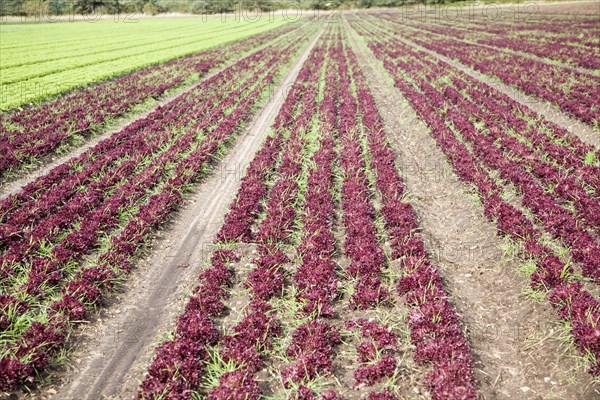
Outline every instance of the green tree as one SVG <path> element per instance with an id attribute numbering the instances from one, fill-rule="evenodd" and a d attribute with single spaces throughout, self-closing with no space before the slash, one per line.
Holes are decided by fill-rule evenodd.
<path id="1" fill-rule="evenodd" d="M 47 2 L 40 0 L 26 0 L 22 5 L 22 11 L 26 16 L 37 17 L 41 18 L 44 16 L 48 15 L 49 8 Z"/>
<path id="2" fill-rule="evenodd" d="M 74 4 L 74 12 L 86 15 L 88 14 L 97 13 L 101 8 L 105 7 L 108 3 L 102 0 L 76 0 Z"/>
<path id="3" fill-rule="evenodd" d="M 67 0 L 48 0 L 49 13 L 53 15 L 60 15 L 65 13 L 68 12 L 69 8 L 68 7 Z"/>
<path id="4" fill-rule="evenodd" d="M 14 16 L 23 15 L 22 7 L 25 0 L 0 0 L 0 15 L 5 16 L 9 15 Z"/>
<path id="5" fill-rule="evenodd" d="M 159 8 L 157 4 L 151 1 L 149 1 L 144 4 L 142 8 L 142 12 L 147 15 L 155 15 L 159 13 Z"/>

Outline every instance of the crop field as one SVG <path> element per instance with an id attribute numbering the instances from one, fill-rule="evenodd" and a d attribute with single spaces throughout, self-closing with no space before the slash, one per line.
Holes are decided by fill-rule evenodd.
<path id="1" fill-rule="evenodd" d="M 2 88 L 0 110 L 21 106 L 57 94 L 144 67 L 186 55 L 272 29 L 285 23 L 284 19 L 278 15 L 274 18 L 263 18 L 257 21 L 248 19 L 231 17 L 223 19 L 219 16 L 207 16 L 200 18 L 125 19 L 115 23 L 114 19 L 102 19 L 95 21 L 75 21 L 70 23 L 22 24 L 5 23 L 0 26 L 2 57 L 0 61 L 0 84 Z"/>
<path id="2" fill-rule="evenodd" d="M 600 12 L 596 3 L 541 3 L 535 10 L 517 5 L 499 7 L 493 17 L 477 6 L 465 15 L 452 8 L 410 8 L 304 12 L 303 18 L 222 22 L 224 18 L 146 17 L 130 28 L 110 21 L 1 24 L 2 83 L 81 77 L 69 91 L 48 93 L 19 103 L 11 93 L 0 122 L 0 399 L 240 399 L 354 400 L 599 399 L 600 393 Z"/>

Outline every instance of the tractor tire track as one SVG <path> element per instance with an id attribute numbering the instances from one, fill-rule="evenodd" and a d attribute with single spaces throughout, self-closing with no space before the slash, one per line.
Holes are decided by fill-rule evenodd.
<path id="1" fill-rule="evenodd" d="M 438 265 L 451 299 L 462 319 L 475 358 L 475 371 L 480 383 L 480 392 L 485 399 L 522 399 L 555 398 L 579 400 L 596 398 L 585 371 L 575 371 L 575 360 L 562 350 L 555 336 L 552 321 L 556 320 L 555 314 L 547 302 L 536 302 L 524 297 L 521 290 L 529 285 L 528 278 L 513 271 L 519 260 L 504 254 L 502 241 L 497 235 L 496 226 L 485 219 L 482 207 L 466 185 L 454 175 L 445 155 L 430 136 L 426 125 L 419 119 L 409 103 L 395 87 L 383 66 L 347 23 L 351 36 L 351 40 L 390 134 L 390 144 L 398 155 L 399 165 L 409 193 L 409 199 L 417 211 L 429 254 Z"/>
<path id="2" fill-rule="evenodd" d="M 150 254 L 137 264 L 137 268 L 129 277 L 123 291 L 112 298 L 114 306 L 102 311 L 99 318 L 76 334 L 80 341 L 73 354 L 69 372 L 64 374 L 57 388 L 52 390 L 52 399 L 126 399 L 133 398 L 161 334 L 169 330 L 184 304 L 198 274 L 198 265 L 209 255 L 213 237 L 219 228 L 228 209 L 228 204 L 238 189 L 244 168 L 259 148 L 282 104 L 286 94 L 285 90 L 294 80 L 322 32 L 322 26 L 282 80 L 270 100 L 251 121 L 238 138 L 235 144 L 207 178 L 189 198 L 170 224 L 155 242 Z"/>

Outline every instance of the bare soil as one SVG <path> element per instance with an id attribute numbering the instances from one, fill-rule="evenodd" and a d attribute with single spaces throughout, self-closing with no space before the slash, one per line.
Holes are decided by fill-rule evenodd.
<path id="1" fill-rule="evenodd" d="M 483 208 L 469 188 L 454 175 L 446 158 L 399 90 L 395 89 L 383 66 L 360 40 L 353 36 L 353 44 L 390 134 L 390 141 L 397 154 L 409 194 L 409 199 L 417 211 L 428 250 L 438 264 L 453 303 L 460 315 L 476 360 L 476 373 L 481 385 L 480 392 L 487 399 L 515 398 L 520 399 L 593 399 L 599 394 L 589 386 L 590 378 L 577 367 L 571 352 L 564 349 L 556 338 L 555 314 L 548 304 L 524 297 L 521 291 L 529 285 L 527 278 L 513 270 L 521 261 L 507 256 L 503 250 L 503 241 L 496 235 L 496 226 L 484 219 Z"/>
<path id="2" fill-rule="evenodd" d="M 154 242 L 147 256 L 137 263 L 137 268 L 130 275 L 122 291 L 111 298 L 109 307 L 100 311 L 96 320 L 77 329 L 71 341 L 73 349 L 67 365 L 61 371 L 55 372 L 54 381 L 26 396 L 30 398 L 75 399 L 128 399 L 133 398 L 157 344 L 171 328 L 173 322 L 182 309 L 203 263 L 210 256 L 213 238 L 219 228 L 228 209 L 228 205 L 238 189 L 245 168 L 261 145 L 285 98 L 285 89 L 292 83 L 319 36 L 320 31 L 296 61 L 266 104 L 257 114 L 240 135 L 235 144 L 204 181 L 189 197 L 176 215 Z"/>
<path id="3" fill-rule="evenodd" d="M 595 15 L 600 15 L 600 3 L 596 1 L 556 1 L 558 2 L 539 3 L 540 7 L 536 10 L 541 13 L 550 13 L 572 15 L 580 15 L 584 16 Z"/>
<path id="4" fill-rule="evenodd" d="M 405 38 L 396 38 L 402 41 L 443 61 L 460 70 L 468 75 L 485 83 L 508 96 L 513 100 L 529 107 L 530 109 L 543 116 L 548 120 L 567 130 L 578 137 L 585 143 L 597 146 L 600 146 L 600 131 L 587 124 L 586 124 L 563 112 L 556 106 L 544 100 L 527 95 L 518 89 L 504 84 L 500 80 L 481 73 L 472 68 L 433 51 L 425 48 Z"/>
<path id="5" fill-rule="evenodd" d="M 126 116 L 118 119 L 114 126 L 106 129 L 103 133 L 96 135 L 91 134 L 86 136 L 82 145 L 67 146 L 68 151 L 63 155 L 54 153 L 41 158 L 36 164 L 28 165 L 17 171 L 7 176 L 0 179 L 0 200 L 19 191 L 24 186 L 33 181 L 37 178 L 45 175 L 54 168 L 69 161 L 71 159 L 77 157 L 103 140 L 108 138 L 115 133 L 120 131 L 134 121 L 148 116 L 153 110 L 160 106 L 164 106 L 181 94 L 190 90 L 202 83 L 226 67 L 226 66 L 207 75 L 195 84 L 176 89 L 144 111 L 140 112 L 131 112 Z"/>
<path id="6" fill-rule="evenodd" d="M 416 8 L 432 13 L 440 12 L 441 8 L 450 15 L 457 10 L 465 11 L 467 5 L 470 9 L 477 10 L 485 10 L 486 15 L 491 15 L 498 10 L 505 11 L 507 16 L 512 16 L 514 11 L 518 10 L 525 15 L 536 13 L 549 14 L 560 14 L 586 17 L 600 14 L 600 2 L 587 0 L 581 1 L 558 0 L 527 2 L 487 2 L 479 0 L 471 3 L 464 3 L 456 5 L 451 3 L 447 4 L 431 4 L 424 6 L 420 4 L 416 6 L 406 5 L 401 9 L 411 11 Z M 381 8 L 389 12 L 398 12 L 398 8 Z"/>
<path id="7" fill-rule="evenodd" d="M 405 319 L 409 311 L 407 306 L 398 295 L 394 283 L 394 273 L 400 270 L 400 260 L 390 261 L 381 272 L 382 285 L 390 292 L 389 298 L 382 304 L 368 310 L 353 310 L 350 306 L 350 296 L 348 292 L 353 290 L 355 282 L 345 279 L 347 269 L 352 261 L 342 254 L 344 249 L 340 248 L 337 262 L 344 275 L 340 277 L 341 295 L 334 304 L 335 316 L 331 321 L 339 330 L 342 335 L 342 343 L 335 349 L 334 366 L 334 375 L 336 382 L 336 386 L 331 388 L 341 395 L 343 399 L 352 400 L 364 399 L 368 393 L 383 390 L 385 383 L 393 380 L 394 389 L 401 399 L 409 399 L 418 400 L 431 398 L 424 384 L 424 378 L 429 369 L 425 366 L 417 364 L 413 358 L 415 348 L 410 339 L 410 334 Z M 381 382 L 369 387 L 355 387 L 354 373 L 357 368 L 358 353 L 355 347 L 361 342 L 358 330 L 351 333 L 344 327 L 344 322 L 359 318 L 363 318 L 377 321 L 390 327 L 398 337 L 397 350 L 393 355 L 399 364 L 395 378 L 384 378 Z M 338 209 L 334 234 L 337 242 L 341 246 L 346 235 L 343 223 L 343 212 Z M 381 199 L 378 192 L 371 198 L 378 213 L 381 208 Z M 392 251 L 388 242 L 379 244 L 390 260 Z M 385 237 L 385 232 L 379 231 Z"/>
<path id="8" fill-rule="evenodd" d="M 561 331 L 554 312 L 545 300 L 537 301 L 523 292 L 529 285 L 528 277 L 516 271 L 523 261 L 508 253 L 495 225 L 484 218 L 483 209 L 472 189 L 455 175 L 446 157 L 380 63 L 360 38 L 342 18 L 369 84 L 381 112 L 407 188 L 407 198 L 417 212 L 428 252 L 438 266 L 451 300 L 460 316 L 475 359 L 475 369 L 483 399 L 548 399 L 583 400 L 600 398 L 600 388 L 592 386 L 590 377 L 579 364 L 581 359 L 573 348 L 561 342 Z M 154 240 L 152 246 L 138 263 L 119 292 L 110 297 L 106 308 L 98 309 L 95 319 L 78 327 L 69 340 L 68 359 L 63 366 L 50 372 L 50 380 L 22 398 L 32 399 L 130 399 L 134 397 L 157 345 L 171 330 L 212 251 L 213 238 L 221 225 L 230 201 L 238 189 L 247 165 L 261 145 L 283 103 L 286 92 L 321 34 L 321 29 L 279 84 L 267 103 L 255 116 L 228 151 Z M 334 304 L 337 315 L 331 323 L 342 330 L 341 321 L 354 317 L 383 318 L 393 323 L 400 340 L 398 357 L 401 367 L 397 384 L 403 398 L 429 398 L 422 381 L 427 367 L 417 366 L 412 358 L 413 350 L 403 318 L 407 311 L 399 298 L 368 312 L 350 311 L 347 292 Z M 484 82 L 493 82 L 494 87 L 580 137 L 584 142 L 599 145 L 598 132 L 548 105 L 442 56 L 415 45 Z M 335 389 L 348 399 L 360 399 L 366 392 L 353 388 L 357 338 L 345 334 L 344 342 L 335 349 L 334 371 Z M 244 252 L 229 307 L 231 313 L 219 323 L 222 330 L 237 323 L 248 300 L 241 284 L 252 265 L 253 247 L 249 246 Z M 0 199 L 112 134 L 112 130 L 93 138 L 64 157 L 59 157 L 44 166 L 0 187 Z M 258 378 L 265 393 L 272 393 L 276 385 L 274 371 L 263 370 Z M 342 244 L 343 228 L 338 222 L 336 238 Z M 572 3 L 572 7 L 585 9 L 592 3 Z M 170 101 L 179 92 L 162 101 Z M 341 257 L 341 267 L 348 263 Z M 125 127 L 127 119 L 117 129 Z"/>
<path id="9" fill-rule="evenodd" d="M 224 64 L 198 79 L 194 82 L 169 90 L 159 100 L 150 100 L 135 107 L 125 115 L 108 124 L 109 125 L 101 129 L 103 133 L 95 134 L 91 133 L 84 136 L 82 144 L 66 144 L 62 150 L 64 154 L 52 153 L 42 158 L 35 163 L 24 167 L 6 176 L 0 178 L 0 200 L 19 191 L 25 185 L 46 174 L 54 168 L 67 162 L 71 159 L 77 157 L 103 140 L 122 130 L 132 122 L 146 117 L 157 108 L 167 104 L 182 94 L 193 90 L 238 61 L 239 57 Z M 273 42 L 272 41 L 249 50 L 249 54 Z"/>
<path id="10" fill-rule="evenodd" d="M 468 43 L 474 45 L 497 51 L 500 51 L 519 56 L 524 57 L 547 64 L 554 65 L 574 71 L 592 77 L 596 77 L 600 75 L 594 70 L 587 69 L 566 64 L 557 60 L 545 59 L 536 55 L 522 51 L 517 51 L 509 48 L 503 47 L 502 48 L 480 43 L 470 42 Z"/>

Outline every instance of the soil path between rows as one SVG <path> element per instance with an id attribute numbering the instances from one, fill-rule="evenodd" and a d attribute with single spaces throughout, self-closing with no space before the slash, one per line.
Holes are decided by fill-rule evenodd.
<path id="1" fill-rule="evenodd" d="M 353 30 L 345 23 L 351 35 L 351 41 L 363 68 L 390 135 L 389 140 L 398 157 L 399 165 L 409 193 L 408 198 L 418 215 L 428 251 L 438 265 L 451 299 L 462 319 L 475 359 L 475 371 L 480 383 L 480 393 L 487 399 L 593 399 L 594 395 L 589 387 L 589 377 L 583 372 L 570 372 L 574 367 L 574 360 L 564 354 L 554 336 L 555 313 L 545 302 L 539 303 L 522 296 L 522 289 L 528 286 L 528 278 L 513 271 L 519 260 L 507 257 L 502 249 L 503 242 L 496 234 L 496 226 L 484 219 L 483 208 L 469 189 L 452 171 L 448 161 L 410 105 L 393 83 L 383 66 Z M 579 383 L 571 382 L 572 377 Z"/>
<path id="2" fill-rule="evenodd" d="M 96 145 L 103 140 L 122 130 L 133 122 L 146 117 L 158 108 L 164 106 L 179 96 L 196 88 L 202 85 L 211 78 L 236 63 L 241 57 L 237 58 L 225 63 L 216 69 L 203 76 L 197 81 L 172 90 L 168 94 L 149 106 L 145 110 L 138 112 L 132 111 L 126 115 L 117 119 L 115 127 L 106 128 L 106 131 L 97 135 L 88 135 L 82 144 L 71 147 L 65 155 L 50 154 L 44 157 L 38 165 L 33 165 L 22 171 L 18 171 L 15 175 L 5 180 L 0 179 L 0 200 L 5 198 L 20 191 L 24 186 L 38 178 L 47 174 L 54 168 L 67 162 L 71 159 L 77 157 Z M 277 38 L 254 48 L 241 56 L 243 57 L 273 43 Z"/>
<path id="3" fill-rule="evenodd" d="M 474 39 L 465 40 L 463 39 L 457 39 L 455 40 L 465 43 L 469 45 L 476 46 L 499 52 L 504 52 L 513 55 L 526 58 L 549 65 L 559 67 L 592 77 L 597 77 L 600 75 L 594 70 L 588 69 L 571 65 L 556 59 L 546 59 L 537 55 L 523 51 L 518 51 L 508 47 L 501 47 L 478 42 Z M 437 33 L 424 29 L 412 26 L 405 26 L 405 27 L 418 32 L 427 34 L 437 38 L 446 39 L 454 39 L 456 38 L 446 35 Z M 461 28 L 468 32 L 469 32 L 469 28 Z"/>
<path id="4" fill-rule="evenodd" d="M 563 112 L 556 106 L 544 100 L 533 97 L 528 95 L 516 88 L 507 85 L 503 83 L 497 78 L 482 73 L 468 66 L 436 52 L 423 47 L 408 39 L 397 37 L 396 39 L 419 50 L 423 51 L 452 66 L 474 78 L 489 85 L 508 96 L 513 100 L 517 102 L 525 105 L 537 113 L 544 116 L 548 120 L 567 130 L 578 137 L 584 142 L 596 146 L 600 146 L 600 130 L 596 130 L 592 127 Z"/>
<path id="5" fill-rule="evenodd" d="M 267 103 L 251 121 L 228 153 L 208 177 L 189 198 L 171 223 L 155 242 L 150 254 L 141 261 L 126 283 L 124 291 L 114 297 L 112 306 L 101 312 L 100 318 L 77 332 L 79 341 L 72 354 L 72 364 L 55 388 L 50 389 L 54 399 L 84 400 L 113 399 L 132 399 L 134 395 L 161 336 L 172 327 L 172 323 L 182 309 L 199 272 L 199 266 L 209 257 L 213 238 L 220 226 L 231 200 L 239 187 L 245 168 L 261 145 L 284 100 L 287 87 L 292 84 L 322 32 L 321 28 L 308 46 L 283 79 Z"/>
<path id="6" fill-rule="evenodd" d="M 50 154 L 42 160 L 39 166 L 31 166 L 31 171 L 19 171 L 16 176 L 4 182 L 0 182 L 0 200 L 18 192 L 24 186 L 38 178 L 47 174 L 54 168 L 67 162 L 71 159 L 77 157 L 93 147 L 103 140 L 122 130 L 130 124 L 135 121 L 146 117 L 157 108 L 165 105 L 184 93 L 192 90 L 236 62 L 233 61 L 206 75 L 199 81 L 191 85 L 176 89 L 174 92 L 154 104 L 142 112 L 133 114 L 127 117 L 121 118 L 117 125 L 98 135 L 91 135 L 85 139 L 84 143 L 78 146 L 71 148 L 66 154 L 62 155 Z"/>
<path id="7" fill-rule="evenodd" d="M 478 46 L 489 49 L 495 51 L 508 53 L 513 55 L 527 58 L 535 61 L 553 66 L 564 68 L 593 78 L 597 78 L 599 76 L 598 73 L 593 70 L 583 68 L 567 64 L 558 60 L 550 59 L 544 59 L 544 58 L 530 53 L 522 52 L 506 47 L 498 47 L 472 41 L 465 42 L 471 45 Z"/>

